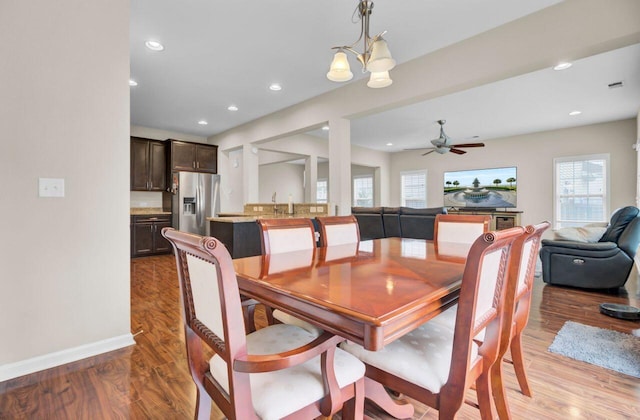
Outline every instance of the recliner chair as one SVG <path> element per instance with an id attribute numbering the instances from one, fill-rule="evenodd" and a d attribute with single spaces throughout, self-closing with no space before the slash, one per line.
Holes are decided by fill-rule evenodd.
<path id="1" fill-rule="evenodd" d="M 558 240 L 543 240 L 540 255 L 542 262 L 543 281 L 548 284 L 595 289 L 606 289 L 623 287 L 627 280 L 634 263 L 634 259 L 637 249 L 640 244 L 640 210 L 632 205 L 618 210 L 611 216 L 610 224 L 598 243 L 587 243 Z"/>

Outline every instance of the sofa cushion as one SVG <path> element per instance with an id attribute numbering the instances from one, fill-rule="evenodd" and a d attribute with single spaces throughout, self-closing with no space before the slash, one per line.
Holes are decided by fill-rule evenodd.
<path id="1" fill-rule="evenodd" d="M 628 206 L 616 210 L 612 216 L 608 228 L 600 239 L 600 242 L 613 242 L 617 243 L 620 236 L 630 222 L 637 217 L 640 212 L 640 210 L 633 206 Z"/>

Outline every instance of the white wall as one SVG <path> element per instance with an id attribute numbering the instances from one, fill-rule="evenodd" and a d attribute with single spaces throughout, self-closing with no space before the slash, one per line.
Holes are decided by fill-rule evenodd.
<path id="1" fill-rule="evenodd" d="M 287 203 L 290 195 L 294 203 L 304 203 L 304 186 L 303 182 L 304 176 L 304 165 L 287 163 L 276 163 L 274 164 L 261 165 L 259 169 L 260 174 L 259 187 L 259 202 L 264 203 L 270 203 L 272 199 L 272 194 L 276 191 L 276 201 L 279 203 Z"/>
<path id="2" fill-rule="evenodd" d="M 610 153 L 611 178 L 610 209 L 635 204 L 636 157 L 631 147 L 635 141 L 636 123 L 635 119 L 626 120 L 537 133 L 485 141 L 486 147 L 469 150 L 465 155 L 450 154 L 421 156 L 418 152 L 410 151 L 393 154 L 391 158 L 391 174 L 392 190 L 390 206 L 400 206 L 400 171 L 426 169 L 428 188 L 427 207 L 443 206 L 443 172 L 457 170 L 517 166 L 518 200 L 517 210 L 522 210 L 521 224 L 531 224 L 546 220 L 553 221 L 553 158 L 558 157 L 605 153 Z"/>
<path id="3" fill-rule="evenodd" d="M 3 138 L 0 165 L 6 174 L 0 206 L 3 239 L 0 243 L 0 381 L 37 370 L 134 343 L 130 331 L 129 202 L 129 0 L 96 0 L 89 2 L 78 0 L 33 0 L 28 1 L 2 1 L 0 8 L 0 122 Z M 38 198 L 39 177 L 64 178 L 65 198 Z"/>

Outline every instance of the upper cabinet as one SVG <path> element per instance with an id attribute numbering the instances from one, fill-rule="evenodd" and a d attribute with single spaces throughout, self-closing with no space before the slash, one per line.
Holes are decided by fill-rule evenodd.
<path id="1" fill-rule="evenodd" d="M 133 191 L 164 191 L 166 188 L 166 182 L 167 178 L 166 171 L 166 158 L 167 154 L 165 142 L 136 137 L 131 137 L 131 166 L 130 189 Z"/>
<path id="2" fill-rule="evenodd" d="M 171 171 L 187 171 L 196 172 L 217 173 L 217 146 L 197 143 L 192 143 L 174 140 L 170 140 L 170 165 Z"/>

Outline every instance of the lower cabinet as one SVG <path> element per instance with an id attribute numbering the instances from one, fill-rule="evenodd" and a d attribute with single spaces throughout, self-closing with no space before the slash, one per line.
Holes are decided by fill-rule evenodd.
<path id="1" fill-rule="evenodd" d="M 162 236 L 161 232 L 164 227 L 171 227 L 171 215 L 145 215 L 143 216 L 131 216 L 131 257 L 137 257 L 149 255 L 165 254 L 171 252 L 171 244 Z"/>

